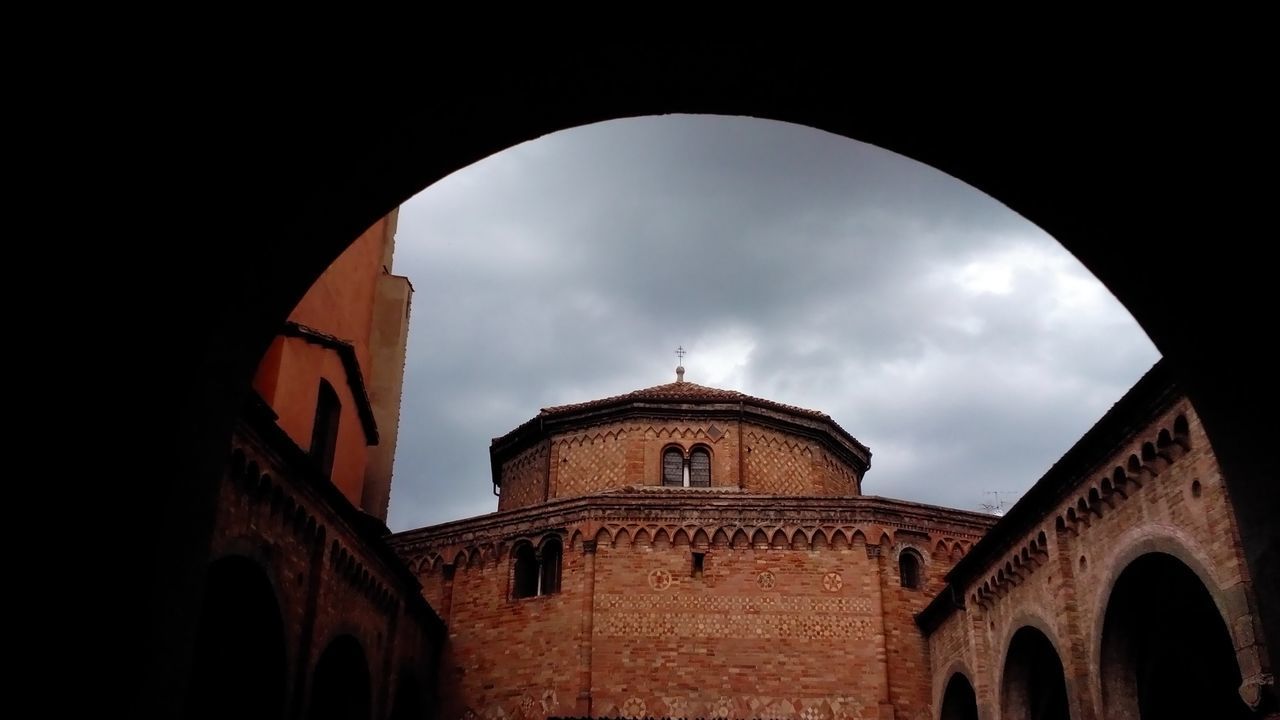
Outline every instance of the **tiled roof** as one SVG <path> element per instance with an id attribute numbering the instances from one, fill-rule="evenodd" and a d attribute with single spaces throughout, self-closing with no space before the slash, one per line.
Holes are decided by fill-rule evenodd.
<path id="1" fill-rule="evenodd" d="M 634 391 L 626 394 L 580 403 L 542 408 L 540 415 L 545 416 L 560 416 L 639 401 L 703 403 L 744 402 L 757 406 L 831 422 L 831 418 L 825 413 L 775 402 L 747 395 L 738 391 L 713 388 L 689 382 L 674 382 Z"/>

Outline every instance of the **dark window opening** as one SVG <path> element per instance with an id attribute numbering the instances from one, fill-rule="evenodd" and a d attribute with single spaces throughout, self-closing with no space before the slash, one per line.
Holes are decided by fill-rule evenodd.
<path id="1" fill-rule="evenodd" d="M 560 591 L 562 547 L 558 539 L 551 539 L 543 546 L 540 561 L 540 574 L 538 592 L 539 596 L 556 593 Z"/>
<path id="2" fill-rule="evenodd" d="M 711 487 L 711 468 L 710 455 L 708 451 L 704 449 L 698 448 L 691 453 L 690 460 L 690 473 L 689 486 L 694 487 Z"/>
<path id="3" fill-rule="evenodd" d="M 683 456 L 680 450 L 672 448 L 666 451 L 663 456 L 663 486 L 683 486 Z"/>
<path id="4" fill-rule="evenodd" d="M 703 578 L 705 557 L 705 553 L 699 552 L 692 552 L 692 567 L 691 576 L 694 578 Z"/>
<path id="5" fill-rule="evenodd" d="M 921 585 L 921 562 L 919 557 L 913 551 L 905 550 L 899 554 L 900 585 L 906 589 L 919 589 Z"/>
<path id="6" fill-rule="evenodd" d="M 704 447 L 695 447 L 687 458 L 681 448 L 671 447 L 663 451 L 662 464 L 662 485 L 670 487 L 711 487 L 711 456 L 709 450 Z"/>
<path id="7" fill-rule="evenodd" d="M 513 600 L 558 593 L 561 585 L 562 547 L 559 538 L 552 538 L 545 542 L 540 551 L 535 551 L 531 544 L 523 542 L 515 552 L 512 591 Z"/>
<path id="8" fill-rule="evenodd" d="M 315 460 L 324 477 L 330 477 L 335 456 L 341 407 L 337 394 L 329 383 L 322 379 L 319 386 L 310 450 L 310 454 Z"/>
<path id="9" fill-rule="evenodd" d="M 538 562 L 533 547 L 527 544 L 523 544 L 516 550 L 513 586 L 513 594 L 514 598 L 532 597 L 538 594 L 539 574 Z"/>

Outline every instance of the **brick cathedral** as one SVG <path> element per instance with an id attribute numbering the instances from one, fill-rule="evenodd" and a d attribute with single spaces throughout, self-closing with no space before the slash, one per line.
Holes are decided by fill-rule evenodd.
<path id="1" fill-rule="evenodd" d="M 364 233 L 306 295 L 263 360 L 228 456 L 188 705 L 191 717 L 519 719 L 570 716 L 928 720 L 1054 718 L 1263 718 L 1266 686 L 1274 682 L 1229 499 L 1200 419 L 1162 362 L 1151 369 L 1002 517 L 863 494 L 872 452 L 828 415 L 683 379 L 605 399 L 547 408 L 490 444 L 492 478 L 500 503 L 492 514 L 391 535 L 385 526 L 412 286 L 390 272 L 395 214 Z"/>

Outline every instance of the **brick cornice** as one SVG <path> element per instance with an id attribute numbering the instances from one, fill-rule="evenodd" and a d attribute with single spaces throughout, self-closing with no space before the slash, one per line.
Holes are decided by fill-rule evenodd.
<path id="1" fill-rule="evenodd" d="M 422 596 L 420 583 L 388 541 L 390 531 L 379 519 L 366 513 L 351 503 L 337 487 L 321 473 L 315 462 L 276 422 L 277 415 L 258 394 L 252 392 L 241 414 L 236 430 L 236 442 L 245 444 L 271 463 L 269 470 L 279 480 L 288 484 L 290 491 L 306 498 L 313 507 L 321 508 L 334 532 L 333 539 L 342 538 L 365 551 L 381 572 L 399 583 L 402 591 L 399 596 L 408 612 L 413 613 L 433 628 L 443 628 L 439 617 Z"/>
<path id="2" fill-rule="evenodd" d="M 394 534 L 388 542 L 401 553 L 410 554 L 429 547 L 448 547 L 498 541 L 541 529 L 590 523 L 599 524 L 637 521 L 685 526 L 749 527 L 754 526 L 837 525 L 873 525 L 898 530 L 943 532 L 974 542 L 995 522 L 990 515 L 872 496 L 829 497 L 749 494 L 735 491 L 681 489 L 645 487 L 563 499 L 534 506 L 495 513 Z"/>
<path id="3" fill-rule="evenodd" d="M 1158 362 L 1069 449 L 946 575 L 947 585 L 917 616 L 917 623 L 927 634 L 939 627 L 951 611 L 965 606 L 964 588 L 986 575 L 991 567 L 1002 562 L 1008 553 L 1047 519 L 1052 518 L 1060 504 L 1088 482 L 1098 466 L 1124 446 L 1156 417 L 1170 408 L 1183 398 L 1164 359 Z"/>

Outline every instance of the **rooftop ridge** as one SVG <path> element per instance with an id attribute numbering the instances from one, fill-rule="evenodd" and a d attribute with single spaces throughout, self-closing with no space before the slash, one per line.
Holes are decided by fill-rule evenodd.
<path id="1" fill-rule="evenodd" d="M 616 404 L 640 400 L 706 402 L 746 402 L 786 412 L 803 415 L 831 422 L 830 416 L 822 412 L 749 395 L 736 390 L 720 389 L 686 381 L 677 381 L 637 390 L 627 393 L 594 400 L 542 408 L 539 415 L 544 417 L 555 416 L 604 407 Z"/>

